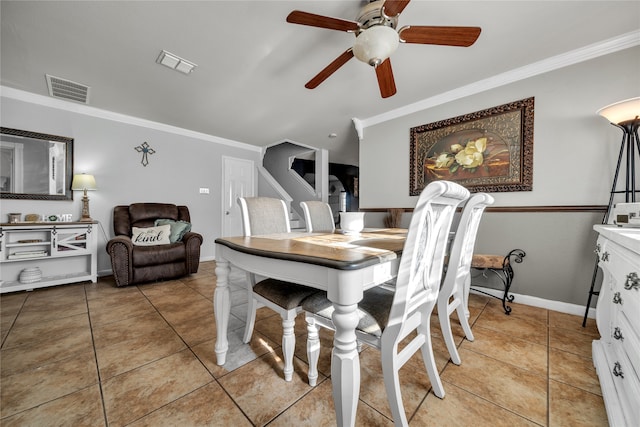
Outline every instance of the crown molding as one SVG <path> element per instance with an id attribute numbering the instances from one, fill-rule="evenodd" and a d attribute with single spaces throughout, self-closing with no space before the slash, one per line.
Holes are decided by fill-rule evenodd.
<path id="1" fill-rule="evenodd" d="M 262 148 L 249 144 L 182 128 L 127 115 L 80 104 L 70 102 L 36 94 L 29 92 L 5 86 L 0 86 L 0 97 L 7 98 L 79 114 L 151 129 L 207 141 L 219 144 L 247 150 L 257 152 L 261 152 Z"/>
<path id="2" fill-rule="evenodd" d="M 361 128 L 365 128 L 415 113 L 427 109 L 505 85 L 572 65 L 612 53 L 640 45 L 640 29 L 625 34 L 558 55 L 518 68 L 466 85 L 384 113 L 364 119 L 359 119 Z"/>

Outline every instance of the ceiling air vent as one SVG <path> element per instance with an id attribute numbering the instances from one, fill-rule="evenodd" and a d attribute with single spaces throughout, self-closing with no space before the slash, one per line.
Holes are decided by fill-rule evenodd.
<path id="1" fill-rule="evenodd" d="M 46 78 L 49 92 L 49 95 L 53 97 L 87 104 L 90 87 L 85 85 L 68 80 L 46 74 Z"/>

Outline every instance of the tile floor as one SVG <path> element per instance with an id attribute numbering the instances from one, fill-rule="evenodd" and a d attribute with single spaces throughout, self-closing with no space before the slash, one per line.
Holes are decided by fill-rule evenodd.
<path id="1" fill-rule="evenodd" d="M 330 359 L 331 333 L 323 331 L 318 387 L 307 386 L 306 333 L 303 316 L 299 316 L 296 326 L 297 338 L 294 379 L 288 384 L 282 378 L 280 317 L 265 308 L 260 309 L 253 339 L 249 344 L 241 344 L 246 304 L 242 273 L 232 275 L 232 314 L 229 328 L 230 350 L 224 368 L 215 364 L 214 344 L 216 336 L 212 299 L 215 287 L 214 262 L 205 262 L 197 274 L 184 279 L 117 289 L 111 277 L 101 278 L 97 284 L 75 284 L 0 296 L 1 325 L 0 374 L 0 425 L 5 426 L 249 426 L 335 426 L 330 380 Z M 406 412 L 412 426 L 607 426 L 607 420 L 599 385 L 591 359 L 591 341 L 598 336 L 592 319 L 584 330 L 579 317 L 516 304 L 510 317 L 503 314 L 499 300 L 473 295 L 470 305 L 475 342 L 464 341 L 460 325 L 454 326 L 463 364 L 457 366 L 450 363 L 435 315 L 432 319 L 435 353 L 447 396 L 441 400 L 431 393 L 429 381 L 418 354 L 401 370 L 402 393 Z M 383 385 L 378 351 L 366 347 L 361 354 L 361 390 L 357 416 L 358 426 L 391 426 L 392 422 Z"/>

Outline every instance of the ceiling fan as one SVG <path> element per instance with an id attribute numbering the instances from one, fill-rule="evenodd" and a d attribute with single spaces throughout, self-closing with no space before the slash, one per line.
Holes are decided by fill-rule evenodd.
<path id="1" fill-rule="evenodd" d="M 355 43 L 304 85 L 309 89 L 314 89 L 353 57 L 374 67 L 376 72 L 381 95 L 384 99 L 397 93 L 389 56 L 397 49 L 399 42 L 410 43 L 469 47 L 476 41 L 481 31 L 480 27 L 436 26 L 404 26 L 397 30 L 398 17 L 411 0 L 375 0 L 362 7 L 355 21 L 329 17 L 296 10 L 292 11 L 287 17 L 287 22 L 292 23 L 329 29 L 354 33 L 356 37 Z"/>

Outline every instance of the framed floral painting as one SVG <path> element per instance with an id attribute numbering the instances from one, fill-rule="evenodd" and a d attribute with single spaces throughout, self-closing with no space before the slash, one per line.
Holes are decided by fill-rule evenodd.
<path id="1" fill-rule="evenodd" d="M 410 195 L 419 195 L 423 188 L 432 181 L 447 180 L 456 182 L 472 192 L 532 191 L 534 101 L 532 97 L 522 100 L 453 118 L 412 128 L 410 132 Z"/>

